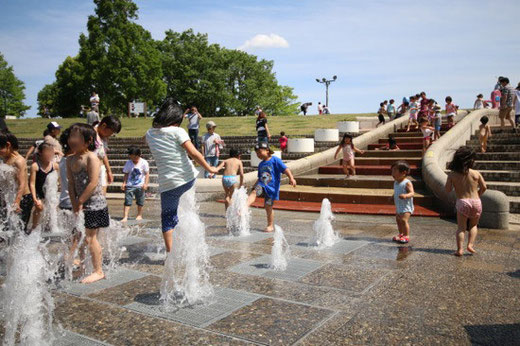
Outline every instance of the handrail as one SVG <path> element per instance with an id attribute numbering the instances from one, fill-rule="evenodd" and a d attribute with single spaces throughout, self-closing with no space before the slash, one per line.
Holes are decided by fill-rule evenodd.
<path id="1" fill-rule="evenodd" d="M 445 190 L 445 185 L 447 178 L 445 171 L 447 163 L 451 160 L 455 151 L 466 143 L 476 131 L 480 124 L 480 118 L 485 115 L 490 119 L 490 123 L 494 121 L 498 121 L 498 111 L 487 109 L 473 111 L 466 116 L 438 140 L 431 145 L 424 156 L 422 162 L 422 170 L 423 180 L 427 186 L 439 200 L 439 207 L 449 215 L 454 215 L 456 198 L 454 192 L 448 193 Z M 499 229 L 507 229 L 509 226 L 509 201 L 506 195 L 500 191 L 492 190 L 487 190 L 481 197 L 483 208 L 483 212 L 480 221 L 480 227 Z"/>

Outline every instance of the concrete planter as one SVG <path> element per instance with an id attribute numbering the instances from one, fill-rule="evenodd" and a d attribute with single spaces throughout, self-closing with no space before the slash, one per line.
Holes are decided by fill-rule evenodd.
<path id="1" fill-rule="evenodd" d="M 288 142 L 287 149 L 289 153 L 307 153 L 314 152 L 314 139 L 312 138 L 299 138 L 293 139 L 289 138 Z"/>
<path id="2" fill-rule="evenodd" d="M 251 166 L 254 167 L 258 167 L 258 166 L 261 161 L 257 156 L 254 150 L 251 153 Z M 274 154 L 271 156 L 275 156 L 281 159 L 282 159 L 282 151 L 274 151 Z"/>
<path id="3" fill-rule="evenodd" d="M 337 122 L 337 127 L 340 133 L 341 132 L 358 133 L 359 131 L 359 122 L 357 121 L 344 121 L 342 122 Z"/>
<path id="4" fill-rule="evenodd" d="M 315 141 L 333 142 L 337 142 L 339 139 L 339 130 L 337 129 L 316 129 L 315 132 L 314 137 Z"/>

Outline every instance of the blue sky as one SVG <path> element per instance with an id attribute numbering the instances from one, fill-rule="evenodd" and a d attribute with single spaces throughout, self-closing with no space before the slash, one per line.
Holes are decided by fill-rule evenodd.
<path id="1" fill-rule="evenodd" d="M 489 94 L 497 76 L 508 76 L 515 86 L 520 80 L 520 20 L 520 0 L 505 0 L 497 2 L 476 0 L 357 1 L 298 0 L 284 1 L 216 1 L 142 0 L 136 2 L 139 7 L 139 22 L 157 39 L 162 39 L 166 29 L 181 31 L 191 28 L 209 35 L 209 40 L 229 48 L 241 48 L 262 58 L 274 60 L 277 77 L 280 83 L 294 87 L 300 101 L 316 103 L 325 99 L 324 86 L 315 82 L 316 78 L 338 76 L 338 80 L 330 87 L 330 108 L 334 113 L 375 112 L 381 99 L 400 98 L 423 90 L 439 101 L 450 94 L 461 107 L 471 107 L 477 93 Z M 53 81 L 56 69 L 66 56 L 77 54 L 79 32 L 86 32 L 87 16 L 93 13 L 94 5 L 92 1 L 64 0 L 1 0 L 0 49 L 19 78 L 26 83 L 26 102 L 32 107 L 27 116 L 35 116 L 37 107 L 36 99 L 38 91 L 46 84 Z"/>

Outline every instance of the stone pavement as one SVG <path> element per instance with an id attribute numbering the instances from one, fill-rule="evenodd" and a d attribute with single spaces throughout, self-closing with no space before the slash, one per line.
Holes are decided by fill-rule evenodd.
<path id="1" fill-rule="evenodd" d="M 126 251 L 121 261 L 121 267 L 109 273 L 107 280 L 87 286 L 77 284 L 67 285 L 55 291 L 55 320 L 67 332 L 56 344 L 65 345 L 95 345 L 102 344 L 125 345 L 236 344 L 309 345 L 376 344 L 480 344 L 513 345 L 520 339 L 520 224 L 514 223 L 510 231 L 480 230 L 475 255 L 458 258 L 451 255 L 455 248 L 455 223 L 443 219 L 411 217 L 411 244 L 403 246 L 390 242 L 396 228 L 394 218 L 389 216 L 338 215 L 334 226 L 343 239 L 331 249 L 318 251 L 308 246 L 316 213 L 275 211 L 275 220 L 284 230 L 291 247 L 291 258 L 286 272 L 274 272 L 267 268 L 271 249 L 272 235 L 259 232 L 265 225 L 265 211 L 253 208 L 252 236 L 240 239 L 227 237 L 223 205 L 213 202 L 203 202 L 199 211 L 206 226 L 206 240 L 211 249 L 211 280 L 215 288 L 215 298 L 207 305 L 166 312 L 158 307 L 158 294 L 164 260 L 155 253 L 162 241 L 158 221 L 147 222 L 128 239 L 124 240 Z M 145 217 L 149 220 L 158 220 L 160 210 L 157 204 L 147 203 Z M 121 201 L 109 205 L 113 217 L 121 216 Z"/>

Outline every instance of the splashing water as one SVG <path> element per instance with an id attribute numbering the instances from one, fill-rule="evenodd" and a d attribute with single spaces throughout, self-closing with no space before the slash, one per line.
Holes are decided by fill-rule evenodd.
<path id="1" fill-rule="evenodd" d="M 287 267 L 287 260 L 290 256 L 290 252 L 289 245 L 284 235 L 283 231 L 281 227 L 275 224 L 275 228 L 273 238 L 273 243 L 271 257 L 271 268 L 277 271 L 285 271 Z"/>
<path id="2" fill-rule="evenodd" d="M 313 244 L 319 249 L 321 249 L 332 246 L 340 240 L 339 236 L 337 234 L 333 229 L 332 222 L 335 218 L 334 214 L 332 213 L 331 204 L 329 200 L 327 198 L 323 199 L 319 218 L 315 222 L 313 226 L 314 236 L 311 242 Z"/>
<path id="3" fill-rule="evenodd" d="M 213 288 L 209 281 L 209 250 L 205 240 L 205 226 L 199 217 L 194 188 L 192 188 L 181 197 L 179 205 L 179 222 L 173 233 L 173 246 L 171 251 L 167 256 L 165 264 L 165 270 L 161 286 L 161 300 L 166 308 L 203 303 L 213 296 Z"/>
<path id="4" fill-rule="evenodd" d="M 59 203 L 58 180 L 58 171 L 54 171 L 47 175 L 45 183 L 43 188 L 45 193 L 44 205 L 44 209 L 41 221 L 43 230 L 47 230 L 53 233 L 64 233 L 58 222 L 58 207 Z"/>
<path id="5" fill-rule="evenodd" d="M 230 235 L 239 236 L 246 236 L 250 235 L 250 227 L 251 213 L 247 204 L 248 198 L 247 192 L 245 187 L 241 187 L 233 192 L 231 205 L 229 207 L 226 212 L 227 229 Z"/>
<path id="6" fill-rule="evenodd" d="M 3 298 L 2 302 L 4 314 L 5 328 L 4 345 L 15 345 L 17 338 L 21 345 L 51 345 L 54 338 L 52 331 L 52 315 L 54 306 L 47 282 L 53 278 L 55 270 L 49 266 L 52 261 L 44 245 L 41 244 L 41 228 L 37 227 L 29 236 L 24 233 L 24 225 L 12 208 L 17 188 L 17 184 L 14 176 L 16 171 L 8 165 L 0 165 L 0 183 L 2 195 L 2 235 L 11 238 L 7 260 L 7 275 L 2 288 Z"/>

